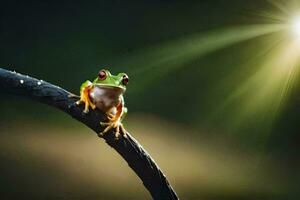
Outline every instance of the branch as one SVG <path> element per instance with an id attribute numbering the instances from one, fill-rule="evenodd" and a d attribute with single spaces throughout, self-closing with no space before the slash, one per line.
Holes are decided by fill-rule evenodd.
<path id="1" fill-rule="evenodd" d="M 57 108 L 70 115 L 87 126 L 89 127 L 97 133 L 100 133 L 103 129 L 98 122 L 106 120 L 105 114 L 98 109 L 92 110 L 87 114 L 83 114 L 83 106 L 74 106 L 77 99 L 79 98 L 69 92 L 57 86 L 51 84 L 47 82 L 13 72 L 0 68 L 0 89 L 1 93 L 4 91 L 8 93 L 25 96 L 40 102 Z M 139 143 L 127 132 L 128 138 L 120 137 L 117 141 L 114 136 L 114 130 L 112 130 L 103 136 L 103 139 L 123 157 L 135 173 L 139 176 L 143 183 L 150 193 L 153 199 L 158 200 L 174 200 L 178 199 L 177 195 L 160 169 L 155 162 Z"/>

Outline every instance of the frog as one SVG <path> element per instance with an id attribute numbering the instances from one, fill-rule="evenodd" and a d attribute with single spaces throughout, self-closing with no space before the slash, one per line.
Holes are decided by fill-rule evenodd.
<path id="1" fill-rule="evenodd" d="M 126 90 L 126 86 L 127 86 L 129 82 L 129 78 L 127 74 L 122 72 L 116 75 L 112 75 L 109 70 L 105 69 L 101 69 L 98 73 L 97 77 L 92 82 L 87 80 L 81 84 L 80 89 L 80 99 L 76 103 L 76 105 L 84 104 L 84 108 L 83 112 L 86 114 L 92 109 L 99 109 L 105 113 L 109 122 L 100 122 L 100 125 L 104 127 L 103 131 L 99 133 L 99 136 L 104 136 L 110 129 L 115 128 L 115 138 L 118 139 L 121 134 L 125 137 L 127 132 L 124 128 L 122 121 L 127 113 L 127 109 L 125 105 L 124 97 L 123 96 Z"/>

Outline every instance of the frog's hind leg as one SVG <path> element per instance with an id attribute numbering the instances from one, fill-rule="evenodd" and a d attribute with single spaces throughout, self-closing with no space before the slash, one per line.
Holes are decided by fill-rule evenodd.
<path id="1" fill-rule="evenodd" d="M 89 95 L 92 90 L 93 90 L 93 86 L 91 82 L 90 81 L 86 81 L 82 86 L 80 92 L 80 100 L 77 101 L 76 104 L 79 105 L 83 103 L 85 104 L 85 108 L 83 112 L 86 113 L 90 112 L 89 111 L 89 107 L 92 107 L 90 108 L 95 109 L 96 107 L 94 103 L 92 103 L 92 102 Z"/>
<path id="2" fill-rule="evenodd" d="M 128 111 L 127 107 L 123 107 L 123 112 L 120 118 L 120 126 L 119 127 L 121 131 L 122 132 L 124 137 L 127 137 L 126 132 L 127 132 L 124 127 L 122 123 L 121 123 L 125 117 Z"/>
<path id="3" fill-rule="evenodd" d="M 123 136 L 126 137 L 126 131 L 123 126 L 121 122 L 122 116 L 124 113 L 124 108 L 123 103 L 119 103 L 119 104 L 116 108 L 116 112 L 114 116 L 110 115 L 112 114 L 107 114 L 108 116 L 109 122 L 100 122 L 101 126 L 106 126 L 105 129 L 99 134 L 102 136 L 112 128 L 114 128 L 116 129 L 115 136 L 117 138 L 119 138 L 120 133 L 120 129 Z"/>

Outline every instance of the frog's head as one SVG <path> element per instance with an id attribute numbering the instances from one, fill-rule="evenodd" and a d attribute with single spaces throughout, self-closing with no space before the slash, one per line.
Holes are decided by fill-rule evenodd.
<path id="1" fill-rule="evenodd" d="M 97 85 L 96 86 L 112 88 L 119 88 L 123 90 L 124 92 L 126 89 L 126 85 L 127 85 L 129 81 L 129 77 L 124 73 L 120 73 L 117 75 L 116 76 L 111 74 L 108 70 L 103 69 L 101 70 L 100 70 L 97 77 L 94 81 L 93 84 Z"/>

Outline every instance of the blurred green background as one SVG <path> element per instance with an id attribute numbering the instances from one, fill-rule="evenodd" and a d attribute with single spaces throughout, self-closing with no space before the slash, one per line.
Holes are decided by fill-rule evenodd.
<path id="1" fill-rule="evenodd" d="M 107 68 L 113 73 L 126 72 L 131 79 L 124 98 L 129 111 L 124 123 L 126 127 L 150 153 L 165 173 L 181 199 L 286 199 L 299 199 L 300 135 L 300 92 L 299 73 L 300 41 L 290 28 L 290 21 L 300 10 L 300 1 L 242 0 L 204 0 L 196 2 L 174 1 L 141 1 L 137 2 L 111 1 L 36 1 L 22 2 L 12 0 L 0 3 L 0 66 L 4 68 L 33 76 L 50 82 L 78 94 L 80 84 L 87 79 L 93 80 L 100 69 Z M 1 90 L 0 145 L 0 199 L 151 199 L 149 195 L 137 177 L 120 157 L 90 130 L 60 111 L 20 97 L 4 94 Z"/>

